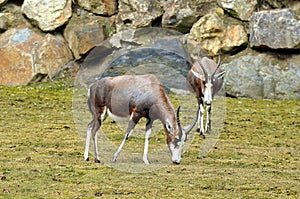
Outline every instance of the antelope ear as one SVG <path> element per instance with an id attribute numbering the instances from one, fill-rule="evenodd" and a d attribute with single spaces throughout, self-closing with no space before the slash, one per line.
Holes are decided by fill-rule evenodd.
<path id="1" fill-rule="evenodd" d="M 204 79 L 203 75 L 200 74 L 200 73 L 193 70 L 191 70 L 194 76 L 198 78 L 203 81 L 204 81 Z"/>
<path id="2" fill-rule="evenodd" d="M 223 78 L 226 72 L 227 71 L 222 71 L 222 72 L 215 75 L 215 78 L 219 79 Z"/>
<path id="3" fill-rule="evenodd" d="M 173 128 L 171 123 L 170 122 L 168 118 L 166 121 L 166 127 L 168 131 L 172 134 L 174 133 L 174 128 Z"/>

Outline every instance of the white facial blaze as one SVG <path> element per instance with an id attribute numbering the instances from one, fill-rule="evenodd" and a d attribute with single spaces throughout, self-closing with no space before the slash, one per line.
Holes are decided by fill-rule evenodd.
<path id="1" fill-rule="evenodd" d="M 176 142 L 177 140 L 177 145 L 173 144 L 175 143 L 170 143 L 169 146 L 171 153 L 172 158 L 171 156 L 171 158 L 173 163 L 175 163 L 179 164 L 181 161 L 181 159 L 182 149 L 185 142 L 186 135 L 184 132 L 183 134 L 179 141 L 178 142 L 179 137 L 177 135 L 175 139 L 177 139 Z"/>
<path id="2" fill-rule="evenodd" d="M 181 147 L 180 145 L 176 146 L 172 143 L 170 143 L 169 146 L 171 153 L 171 158 L 173 163 L 175 163 L 179 164 L 181 160 Z"/>
<path id="3" fill-rule="evenodd" d="M 211 82 L 209 82 L 205 84 L 204 99 L 204 103 L 207 104 L 211 104 L 212 102 L 212 86 L 213 86 Z"/>

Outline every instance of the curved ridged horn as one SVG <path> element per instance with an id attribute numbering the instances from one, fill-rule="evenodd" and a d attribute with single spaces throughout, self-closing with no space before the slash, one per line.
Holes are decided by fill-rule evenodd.
<path id="1" fill-rule="evenodd" d="M 179 116 L 180 108 L 180 106 L 179 106 L 176 113 L 176 117 L 179 130 L 179 135 L 181 138 L 182 134 L 182 129 Z"/>
<path id="2" fill-rule="evenodd" d="M 176 118 L 178 126 L 180 129 L 181 131 L 181 126 L 179 116 L 180 106 L 178 106 L 176 114 Z"/>
<path id="3" fill-rule="evenodd" d="M 197 111 L 196 116 L 192 124 L 186 129 L 185 130 L 186 134 L 187 134 L 193 129 L 197 122 L 200 110 L 200 106 Z"/>
<path id="4" fill-rule="evenodd" d="M 205 77 L 205 81 L 209 80 L 208 79 L 208 74 L 204 66 L 202 65 L 200 55 L 200 48 L 198 44 L 198 62 L 203 71 Z"/>
<path id="5" fill-rule="evenodd" d="M 217 68 L 215 70 L 212 75 L 213 78 L 215 74 L 220 66 L 221 62 L 221 51 L 219 51 L 218 60 Z"/>

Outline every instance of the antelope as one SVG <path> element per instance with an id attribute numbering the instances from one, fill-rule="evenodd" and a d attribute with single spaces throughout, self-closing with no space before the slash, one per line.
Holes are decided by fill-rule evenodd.
<path id="1" fill-rule="evenodd" d="M 198 49 L 198 57 L 197 62 L 194 63 L 192 67 L 188 73 L 186 81 L 188 87 L 190 91 L 196 94 L 198 105 L 198 112 L 199 114 L 197 124 L 198 122 L 198 126 L 197 131 L 201 133 L 199 134 L 204 136 L 204 132 L 209 134 L 211 130 L 211 121 L 210 116 L 211 108 L 214 96 L 221 88 L 223 83 L 223 79 L 225 72 L 220 69 L 220 52 L 218 58 L 218 63 L 216 64 L 212 59 L 205 57 L 201 59 L 200 56 L 200 49 Z M 206 109 L 207 117 L 206 122 L 205 131 L 204 130 L 203 122 L 204 118 L 204 104 L 206 105 Z"/>
<path id="2" fill-rule="evenodd" d="M 148 157 L 148 152 L 149 138 L 154 120 L 160 120 L 164 128 L 167 143 L 171 156 L 172 163 L 180 164 L 181 158 L 182 148 L 187 139 L 187 135 L 192 129 L 196 125 L 198 112 L 194 121 L 187 129 L 182 129 L 179 118 L 179 113 L 180 107 L 178 107 L 176 116 L 173 107 L 166 94 L 162 83 L 153 74 L 146 74 L 144 75 L 127 75 L 112 77 L 105 77 L 92 84 L 88 91 L 88 105 L 93 119 L 88 125 L 84 158 L 87 162 L 89 160 L 88 155 L 91 135 L 92 136 L 94 148 L 95 162 L 99 163 L 100 162 L 97 145 L 97 136 L 98 130 L 105 119 L 107 115 L 116 121 L 124 120 L 128 121 L 128 126 L 124 137 L 113 157 L 112 162 L 116 162 L 117 159 L 126 141 L 132 133 L 134 128 L 142 117 L 147 118 L 144 148 L 143 161 L 145 164 L 149 164 Z"/>

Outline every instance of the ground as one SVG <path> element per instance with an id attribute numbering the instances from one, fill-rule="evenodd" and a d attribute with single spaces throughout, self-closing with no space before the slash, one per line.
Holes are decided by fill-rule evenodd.
<path id="1" fill-rule="evenodd" d="M 149 172 L 136 173 L 132 172 L 124 172 L 101 163 L 87 162 L 83 161 L 84 140 L 79 134 L 74 123 L 72 109 L 73 88 L 71 83 L 62 80 L 21 87 L 0 87 L 0 166 L 0 198 L 91 198 L 95 197 L 104 198 L 295 198 L 300 197 L 300 133 L 300 101 L 292 100 L 259 100 L 226 98 L 226 113 L 225 124 L 216 145 L 204 156 L 199 157 L 199 149 L 203 141 L 203 137 L 198 136 L 194 129 L 192 133 L 195 137 L 190 147 L 184 152 L 181 165 L 169 164 L 162 168 Z M 137 144 L 143 145 L 143 138 L 131 138 L 126 146 Z M 150 149 L 155 147 L 160 137 L 150 140 Z M 111 122 L 106 122 L 105 129 L 114 128 L 115 124 Z M 160 144 L 167 148 L 163 140 Z M 119 143 L 123 135 L 121 131 Z"/>

